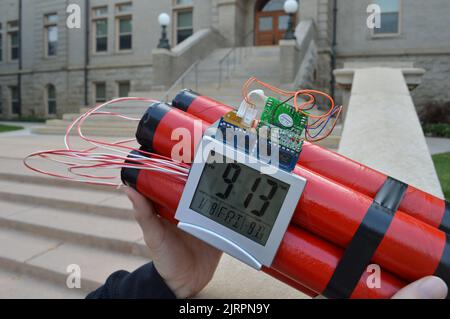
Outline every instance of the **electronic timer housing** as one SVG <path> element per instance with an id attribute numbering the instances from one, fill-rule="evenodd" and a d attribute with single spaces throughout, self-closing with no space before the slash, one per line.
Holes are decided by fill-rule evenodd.
<path id="1" fill-rule="evenodd" d="M 272 167 L 270 175 L 262 173 L 267 164 L 249 155 L 242 151 L 215 139 L 210 136 L 204 136 L 198 148 L 175 218 L 179 220 L 178 227 L 183 230 L 238 259 L 254 268 L 259 269 L 264 265 L 269 267 L 273 260 L 291 219 L 307 180 L 286 171 Z M 208 160 L 212 157 L 225 159 L 224 163 L 211 162 L 204 158 L 205 149 L 214 151 L 208 151 Z"/>

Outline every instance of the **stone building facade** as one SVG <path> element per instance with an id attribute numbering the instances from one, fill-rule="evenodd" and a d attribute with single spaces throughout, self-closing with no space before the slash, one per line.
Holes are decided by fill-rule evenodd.
<path id="1" fill-rule="evenodd" d="M 266 44 L 260 36 L 264 31 L 266 35 L 273 35 L 274 45 L 288 18 L 282 11 L 283 0 L 43 0 L 1 0 L 0 8 L 0 118 L 13 118 L 18 116 L 57 117 L 69 112 L 78 112 L 80 107 L 127 94 L 130 91 L 150 91 L 152 87 L 152 50 L 157 47 L 161 32 L 157 16 L 163 12 L 170 13 L 172 20 L 167 30 L 172 47 L 201 29 L 212 29 L 225 39 L 221 45 L 225 47 Z M 450 4 L 449 0 L 433 0 L 425 3 L 419 0 L 388 0 L 360 0 L 300 0 L 296 22 L 306 19 L 313 19 L 316 30 L 315 34 L 319 58 L 315 73 L 316 87 L 332 92 L 332 67 L 339 68 L 347 61 L 412 61 L 416 66 L 427 69 L 423 83 L 414 92 L 415 103 L 421 107 L 431 100 L 450 100 L 450 34 L 446 26 Z M 381 20 L 385 19 L 386 25 L 382 22 L 381 31 L 370 29 L 367 24 L 368 13 L 367 9 L 370 4 L 378 4 L 382 7 Z M 77 12 L 76 7 L 80 9 L 80 26 L 73 28 L 73 17 Z M 72 24 L 72 28 L 67 27 L 68 19 Z"/>

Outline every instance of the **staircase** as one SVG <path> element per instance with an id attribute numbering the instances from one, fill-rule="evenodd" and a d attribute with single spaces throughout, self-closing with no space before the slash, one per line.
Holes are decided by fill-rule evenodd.
<path id="1" fill-rule="evenodd" d="M 198 88 L 196 89 L 195 71 L 189 72 L 182 83 L 170 92 L 173 96 L 178 91 L 184 88 L 190 88 L 195 90 L 202 94 L 210 97 L 231 106 L 239 106 L 242 100 L 242 85 L 252 76 L 276 86 L 280 86 L 279 79 L 279 46 L 256 47 L 236 48 L 236 53 L 229 54 L 231 48 L 223 48 L 214 50 L 208 57 L 200 61 L 197 70 Z M 163 91 L 153 91 L 149 92 L 133 92 L 132 95 L 137 96 L 152 97 L 162 99 L 166 98 Z M 220 61 L 224 59 L 222 66 L 222 81 L 220 84 Z"/>
<path id="2" fill-rule="evenodd" d="M 132 121 L 112 116 L 92 116 L 84 122 L 82 127 L 84 135 L 91 136 L 127 137 L 134 136 L 137 126 L 139 120 L 147 109 L 149 104 L 148 102 L 136 101 L 124 101 L 126 102 L 115 103 L 101 109 L 101 111 L 120 113 L 136 119 L 136 121 Z M 64 114 L 62 119 L 47 120 L 46 125 L 32 128 L 32 133 L 41 134 L 63 135 L 66 131 L 67 127 L 82 114 L 88 111 L 90 108 L 83 108 L 79 114 Z M 76 128 L 72 131 L 72 135 L 77 135 Z"/>
<path id="3" fill-rule="evenodd" d="M 279 82 L 280 76 L 279 46 L 263 46 L 257 47 L 236 48 L 232 55 L 229 48 L 215 49 L 209 56 L 199 62 L 197 69 L 197 75 L 193 72 L 188 73 L 182 82 L 171 90 L 168 100 L 169 102 L 180 89 L 191 88 L 202 94 L 222 102 L 228 105 L 236 107 L 240 105 L 242 98 L 242 86 L 250 76 L 254 76 L 261 80 L 277 87 L 288 88 L 293 87 L 285 84 L 283 85 Z M 94 117 L 85 122 L 83 126 L 83 132 L 89 136 L 119 136 L 129 137 L 134 136 L 136 130 L 137 122 L 132 122 L 121 119 L 116 119 L 109 117 Z M 64 134 L 66 127 L 80 114 L 65 114 L 62 120 L 49 120 L 45 126 L 34 128 L 32 132 L 40 134 Z M 140 118 L 147 108 L 148 103 L 136 102 L 124 102 L 117 105 L 108 106 L 105 110 L 116 111 L 132 117 Z M 130 92 L 130 96 L 150 98 L 160 100 L 165 100 L 165 91 L 151 91 L 149 92 Z M 340 128 L 338 126 L 332 136 L 318 143 L 326 147 L 336 149 L 339 143 Z M 218 79 L 222 68 L 222 81 Z M 222 66 L 220 69 L 220 63 L 223 59 Z"/>
<path id="4" fill-rule="evenodd" d="M 2 153 L 0 169 L 0 283 L 0 298 L 81 298 L 104 282 L 111 273 L 120 269 L 132 270 L 147 262 L 149 258 L 139 227 L 132 219 L 132 211 L 130 203 L 119 190 L 102 188 L 79 184 L 73 184 L 28 171 L 22 164 L 21 158 L 35 148 L 48 146 L 39 145 L 40 138 L 9 137 L 0 139 Z M 66 283 L 68 274 L 67 267 L 72 264 L 80 265 L 81 271 L 81 289 L 68 289 Z M 44 144 L 55 144 L 56 138 L 49 137 Z M 39 166 L 48 168 L 49 164 L 43 166 Z"/>

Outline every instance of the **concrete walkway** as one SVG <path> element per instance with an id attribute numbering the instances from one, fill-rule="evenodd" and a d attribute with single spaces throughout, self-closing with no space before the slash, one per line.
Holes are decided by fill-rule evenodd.
<path id="1" fill-rule="evenodd" d="M 0 133 L 0 137 L 22 136 L 26 136 L 31 134 L 31 130 L 35 127 L 39 127 L 45 125 L 45 123 L 37 122 L 26 122 L 6 121 L 0 121 L 0 125 L 1 125 L 19 126 L 25 128 L 22 130 L 12 131 L 10 132 Z"/>
<path id="2" fill-rule="evenodd" d="M 429 150 L 431 155 L 445 153 L 450 152 L 450 139 L 448 138 L 427 137 L 426 140 L 428 147 Z"/>

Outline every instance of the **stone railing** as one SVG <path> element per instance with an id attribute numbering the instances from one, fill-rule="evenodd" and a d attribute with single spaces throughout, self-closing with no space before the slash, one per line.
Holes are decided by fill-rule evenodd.
<path id="1" fill-rule="evenodd" d="M 224 41 L 222 36 L 218 33 L 210 29 L 203 29 L 194 33 L 194 34 L 171 50 L 161 49 L 156 49 L 152 51 L 153 69 L 153 89 L 166 89 L 172 85 L 187 69 L 199 59 L 203 58 L 215 49 L 221 46 Z"/>
<path id="2" fill-rule="evenodd" d="M 443 194 L 410 93 L 409 88 L 420 84 L 420 78 L 425 71 L 406 65 L 395 68 L 383 66 L 374 67 L 370 66 L 365 68 L 361 65 L 353 69 L 346 65 L 344 70 L 335 70 L 337 83 L 348 89 L 348 103 L 343 104 L 348 108 L 338 152 L 348 157 L 437 196 L 443 198 Z"/>
<path id="3" fill-rule="evenodd" d="M 280 40 L 280 56 L 281 66 L 280 75 L 281 83 L 285 83 L 294 84 L 295 87 L 311 87 L 312 83 L 314 80 L 314 72 L 318 55 L 315 40 L 315 31 L 314 22 L 311 20 L 304 20 L 297 25 L 295 33 L 296 37 L 296 40 Z"/>

